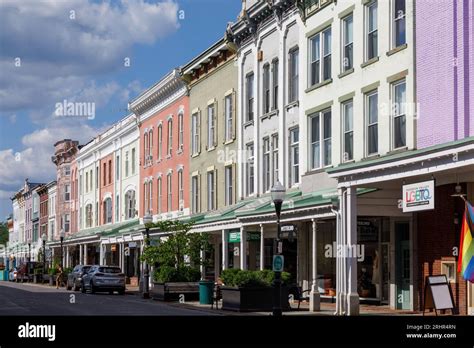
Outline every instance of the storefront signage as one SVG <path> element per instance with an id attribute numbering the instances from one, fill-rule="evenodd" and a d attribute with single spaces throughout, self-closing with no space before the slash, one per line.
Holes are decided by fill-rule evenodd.
<path id="1" fill-rule="evenodd" d="M 274 255 L 273 258 L 273 271 L 276 272 L 282 272 L 284 267 L 284 256 L 282 255 Z"/>
<path id="2" fill-rule="evenodd" d="M 240 242 L 240 232 L 230 232 L 229 235 L 229 243 L 236 243 Z"/>
<path id="3" fill-rule="evenodd" d="M 241 233 L 239 232 L 229 232 L 228 238 L 228 242 L 231 243 L 240 243 L 241 239 Z M 246 235 L 247 236 L 246 239 L 248 241 L 253 241 L 260 240 L 260 233 L 258 232 L 247 232 Z"/>
<path id="4" fill-rule="evenodd" d="M 402 206 L 403 208 L 403 212 L 412 212 L 419 211 L 430 210 L 434 209 L 434 199 L 435 195 L 434 190 L 434 179 L 429 181 L 421 182 L 407 185 L 403 185 L 403 202 Z"/>
<path id="5" fill-rule="evenodd" d="M 137 243 L 135 242 L 129 242 L 128 244 L 129 248 L 136 248 L 137 247 Z"/>

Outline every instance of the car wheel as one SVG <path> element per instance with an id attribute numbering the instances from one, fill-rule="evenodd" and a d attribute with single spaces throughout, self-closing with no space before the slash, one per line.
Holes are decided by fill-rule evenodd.
<path id="1" fill-rule="evenodd" d="M 67 281 L 66 284 L 66 290 L 70 291 L 72 288 L 69 284 L 69 281 Z"/>
<path id="2" fill-rule="evenodd" d="M 125 289 L 122 289 L 118 291 L 119 295 L 125 295 Z"/>
<path id="3" fill-rule="evenodd" d="M 81 291 L 82 293 L 86 293 L 86 289 L 83 281 L 81 284 Z"/>
<path id="4" fill-rule="evenodd" d="M 74 280 L 73 287 L 73 291 L 79 291 L 79 286 L 78 288 L 76 280 Z"/>
<path id="5" fill-rule="evenodd" d="M 90 285 L 90 291 L 93 295 L 96 291 L 95 288 L 91 280 Z"/>
<path id="6" fill-rule="evenodd" d="M 108 293 L 111 295 L 113 295 L 114 291 L 109 291 Z"/>

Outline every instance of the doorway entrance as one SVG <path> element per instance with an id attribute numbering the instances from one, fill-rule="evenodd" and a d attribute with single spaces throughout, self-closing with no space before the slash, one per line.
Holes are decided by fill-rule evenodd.
<path id="1" fill-rule="evenodd" d="M 411 263 L 410 254 L 410 224 L 407 222 L 395 222 L 395 255 L 396 269 L 395 274 L 396 296 L 396 309 L 409 310 L 411 301 L 410 294 L 410 267 Z"/>

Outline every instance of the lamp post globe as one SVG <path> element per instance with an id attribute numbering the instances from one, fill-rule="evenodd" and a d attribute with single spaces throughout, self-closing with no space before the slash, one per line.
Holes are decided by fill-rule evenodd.
<path id="1" fill-rule="evenodd" d="M 145 241 L 145 245 L 147 248 L 150 244 L 149 235 L 149 224 L 153 222 L 153 217 L 148 211 L 143 218 L 143 223 L 145 226 L 145 233 L 144 237 Z M 144 279 L 144 283 L 143 298 L 147 299 L 150 297 L 149 290 L 149 281 L 150 277 L 149 272 L 149 267 L 148 262 L 145 262 Z"/>
<path id="2" fill-rule="evenodd" d="M 280 218 L 282 205 L 286 194 L 286 190 L 284 186 L 278 180 L 271 190 L 271 197 L 275 207 L 275 211 L 277 219 L 277 231 L 276 250 L 275 254 L 280 255 L 282 251 L 281 243 L 280 239 L 281 235 L 281 227 Z M 282 316 L 281 296 L 281 271 L 275 271 L 275 275 L 273 285 L 273 315 L 278 317 Z"/>

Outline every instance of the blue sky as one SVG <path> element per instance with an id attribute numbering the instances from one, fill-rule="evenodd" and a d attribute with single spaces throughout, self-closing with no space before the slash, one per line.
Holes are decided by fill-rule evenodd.
<path id="1" fill-rule="evenodd" d="M 25 0 L 21 1 L 1 0 L 0 5 L 0 221 L 11 212 L 11 194 L 20 188 L 26 176 L 32 182 L 47 182 L 55 179 L 55 169 L 50 160 L 54 142 L 63 138 L 73 138 L 85 143 L 106 127 L 126 115 L 127 102 L 172 69 L 184 64 L 223 36 L 228 22 L 235 20 L 241 8 L 241 0 L 130 0 L 104 1 L 82 0 Z M 64 100 L 95 103 L 95 119 L 81 117 L 57 117 L 54 112 L 56 104 Z"/>

